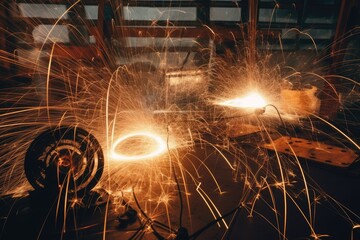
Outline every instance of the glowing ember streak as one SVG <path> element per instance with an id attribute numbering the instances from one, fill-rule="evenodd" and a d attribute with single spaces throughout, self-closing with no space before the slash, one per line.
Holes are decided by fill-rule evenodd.
<path id="1" fill-rule="evenodd" d="M 118 160 L 129 161 L 142 160 L 156 157 L 162 154 L 167 148 L 166 142 L 160 137 L 159 136 L 152 133 L 146 132 L 138 132 L 136 133 L 132 133 L 119 138 L 113 143 L 110 153 L 112 159 Z M 148 149 L 143 149 L 145 150 L 149 150 L 149 153 L 147 153 L 133 154 L 135 155 L 120 153 L 116 150 L 119 146 L 135 140 L 139 140 L 140 139 L 142 140 L 147 139 L 153 141 L 155 147 L 152 147 Z M 139 150 L 139 148 L 144 146 L 139 146 L 139 144 L 135 144 L 137 145 L 135 150 Z M 131 151 L 132 147 L 130 145 L 127 151 Z M 145 144 L 145 148 L 148 147 Z"/>
<path id="2" fill-rule="evenodd" d="M 241 108 L 261 108 L 265 106 L 266 104 L 266 102 L 262 96 L 255 92 L 254 92 L 242 98 L 237 98 L 225 101 L 218 103 L 220 105 L 232 107 Z"/>

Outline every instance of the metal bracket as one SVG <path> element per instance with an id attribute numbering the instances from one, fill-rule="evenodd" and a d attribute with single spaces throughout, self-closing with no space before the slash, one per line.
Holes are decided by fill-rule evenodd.
<path id="1" fill-rule="evenodd" d="M 352 149 L 338 147 L 315 141 L 311 141 L 306 139 L 299 138 L 287 137 L 283 136 L 269 143 L 264 144 L 263 147 L 267 149 L 287 154 L 314 161 L 334 166 L 344 168 L 350 166 L 353 162 L 357 160 L 359 156 Z"/>

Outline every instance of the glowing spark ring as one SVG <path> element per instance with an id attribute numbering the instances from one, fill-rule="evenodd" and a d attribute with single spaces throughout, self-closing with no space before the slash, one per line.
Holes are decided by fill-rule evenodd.
<path id="1" fill-rule="evenodd" d="M 131 161 L 148 159 L 156 157 L 162 154 L 167 149 L 167 145 L 165 141 L 159 136 L 149 132 L 139 132 L 135 133 L 131 133 L 117 139 L 112 145 L 110 153 L 112 159 L 127 161 Z M 145 154 L 133 155 L 129 155 L 123 154 L 116 152 L 116 147 L 118 146 L 125 141 L 135 137 L 144 137 L 148 138 L 152 140 L 157 144 L 157 148 L 153 151 L 149 153 Z"/>

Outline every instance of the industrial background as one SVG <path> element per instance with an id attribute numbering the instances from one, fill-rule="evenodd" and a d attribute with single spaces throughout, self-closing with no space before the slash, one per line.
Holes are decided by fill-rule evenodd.
<path id="1" fill-rule="evenodd" d="M 356 0 L 223 0 L 219 1 L 185 0 L 156 1 L 152 0 L 3 0 L 0 6 L 0 239 L 320 239 L 360 239 L 360 171 L 359 167 L 360 133 L 360 97 L 359 92 L 360 70 L 360 2 Z"/>

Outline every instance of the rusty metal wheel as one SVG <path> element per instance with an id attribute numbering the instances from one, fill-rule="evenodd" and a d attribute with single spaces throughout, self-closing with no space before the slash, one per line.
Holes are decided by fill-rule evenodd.
<path id="1" fill-rule="evenodd" d="M 25 158 L 25 173 L 28 180 L 33 187 L 37 190 L 59 191 L 64 188 L 71 193 L 84 193 L 90 191 L 99 181 L 103 172 L 104 160 L 103 152 L 99 143 L 93 135 L 78 127 L 58 127 L 47 130 L 34 139 L 27 151 Z"/>

